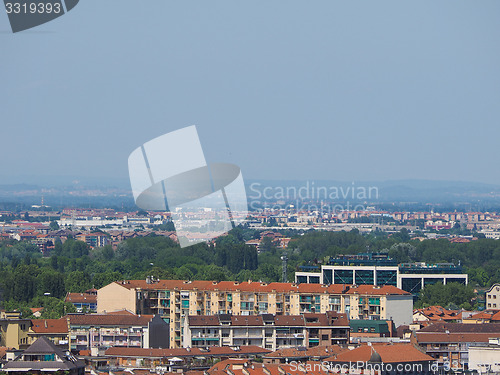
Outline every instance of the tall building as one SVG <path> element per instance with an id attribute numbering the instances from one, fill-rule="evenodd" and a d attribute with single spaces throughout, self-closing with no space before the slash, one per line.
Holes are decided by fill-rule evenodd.
<path id="1" fill-rule="evenodd" d="M 205 281 L 153 280 L 149 278 L 145 280 L 127 280 L 112 283 L 98 290 L 98 312 L 103 313 L 126 309 L 138 314 L 159 314 L 170 326 L 170 348 L 182 347 L 182 328 L 189 315 L 215 315 L 219 314 L 246 315 L 272 314 L 277 315 L 298 315 L 306 313 L 324 313 L 331 311 L 346 313 L 349 319 L 370 319 L 393 320 L 397 326 L 412 323 L 413 298 L 411 294 L 390 285 L 381 286 L 365 285 L 354 286 L 335 284 L 330 285 L 281 283 L 241 282 L 226 281 L 220 282 Z"/>

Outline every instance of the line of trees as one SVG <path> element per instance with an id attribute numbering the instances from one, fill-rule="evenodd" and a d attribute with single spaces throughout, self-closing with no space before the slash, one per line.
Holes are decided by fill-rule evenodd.
<path id="1" fill-rule="evenodd" d="M 249 228 L 236 228 L 227 235 L 219 238 L 214 244 L 199 244 L 182 249 L 168 237 L 152 236 L 129 239 L 119 244 L 116 250 L 108 246 L 92 249 L 83 242 L 69 239 L 63 243 L 57 241 L 50 257 L 43 257 L 36 246 L 26 242 L 6 241 L 0 243 L 0 289 L 3 306 L 23 305 L 33 307 L 40 303 L 40 298 L 49 294 L 51 298 L 62 300 L 67 292 L 82 292 L 93 287 L 98 288 L 120 279 L 142 279 L 149 275 L 165 279 L 236 280 L 259 280 L 269 282 L 281 281 L 283 249 L 278 249 L 270 239 L 265 240 L 259 255 L 255 247 L 244 244 L 248 239 L 260 238 L 260 233 Z M 467 243 L 451 243 L 446 239 L 417 241 L 411 239 L 406 231 L 389 235 L 378 231 L 364 236 L 356 230 L 348 232 L 333 232 L 311 231 L 300 234 L 288 230 L 285 234 L 293 237 L 286 252 L 288 259 L 288 281 L 294 280 L 294 272 L 300 265 L 324 263 L 331 257 L 341 254 L 354 254 L 368 251 L 385 251 L 399 262 L 425 262 L 429 263 L 448 262 L 461 263 L 468 274 L 471 286 L 487 287 L 500 281 L 500 241 L 481 239 Z M 435 303 L 460 305 L 464 303 L 475 303 L 470 297 L 470 291 L 439 294 L 436 287 L 426 288 L 420 299 L 421 304 Z M 451 294 L 461 296 L 458 300 L 445 297 Z M 436 293 L 432 297 L 427 293 Z"/>

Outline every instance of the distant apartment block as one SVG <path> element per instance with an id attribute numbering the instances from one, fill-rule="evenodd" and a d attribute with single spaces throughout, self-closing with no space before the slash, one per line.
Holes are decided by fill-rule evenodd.
<path id="1" fill-rule="evenodd" d="M 197 316 L 189 316 L 184 323 L 183 347 L 234 346 L 256 345 L 273 351 L 285 348 L 322 346 L 349 343 L 349 322 L 347 315 L 330 311 L 323 314 L 317 314 L 309 313 L 301 315 L 277 315 L 267 314 L 246 316 L 225 314 Z"/>
<path id="2" fill-rule="evenodd" d="M 455 282 L 463 284 L 468 284 L 468 275 L 462 272 L 462 268 L 450 263 L 430 264 L 420 263 L 409 263 L 399 264 L 385 254 L 375 253 L 365 253 L 354 255 L 346 255 L 331 259 L 328 264 L 320 266 L 302 266 L 300 272 L 295 272 L 295 279 L 296 283 L 337 284 L 374 285 L 391 285 L 408 292 L 416 294 L 427 285 L 431 285 L 440 282 L 444 284 Z"/>
<path id="3" fill-rule="evenodd" d="M 92 233 L 83 233 L 76 236 L 76 239 L 83 242 L 87 243 L 90 247 L 94 248 L 98 247 L 102 247 L 110 243 L 109 239 L 107 234 L 102 232 L 96 232 Z"/>
<path id="4" fill-rule="evenodd" d="M 393 320 L 396 325 L 410 324 L 412 320 L 413 296 L 409 293 L 401 290 L 392 285 L 380 286 L 360 285 L 355 287 L 348 285 L 293 284 L 289 283 L 236 282 L 230 281 L 216 282 L 208 281 L 156 280 L 129 280 L 112 283 L 98 290 L 98 313 L 127 309 L 137 314 L 159 314 L 170 326 L 170 348 L 182 347 L 182 328 L 190 315 L 209 315 L 226 314 L 247 316 L 264 314 L 283 315 L 298 315 L 306 313 L 324 313 L 331 311 L 347 314 L 349 319 L 370 319 Z"/>

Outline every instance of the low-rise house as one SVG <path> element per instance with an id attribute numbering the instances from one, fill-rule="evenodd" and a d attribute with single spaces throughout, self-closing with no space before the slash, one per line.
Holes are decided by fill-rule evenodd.
<path id="1" fill-rule="evenodd" d="M 445 322 L 458 322 L 462 319 L 461 310 L 449 310 L 444 308 L 440 306 L 430 306 L 425 308 L 419 309 L 415 309 L 413 313 L 413 322 L 423 323 L 428 322 L 444 321 Z"/>
<path id="2" fill-rule="evenodd" d="M 66 317 L 63 317 L 59 319 L 37 319 L 31 320 L 31 324 L 28 335 L 29 335 L 29 343 L 32 344 L 41 337 L 44 337 L 50 340 L 55 346 L 64 351 L 70 350 L 69 343 L 69 338 L 68 321 Z"/>
<path id="3" fill-rule="evenodd" d="M 373 344 L 371 345 L 364 345 L 348 351 L 343 351 L 336 355 L 326 359 L 325 362 L 329 362 L 329 370 L 352 374 L 352 373 L 385 374 L 397 374 L 399 373 L 420 375 L 421 374 L 434 374 L 436 369 L 433 358 L 425 354 L 410 344 Z"/>
<path id="4" fill-rule="evenodd" d="M 105 355 L 108 359 L 111 367 L 142 368 L 153 369 L 155 368 L 160 371 L 168 372 L 174 370 L 200 368 L 208 369 L 215 360 L 223 360 L 229 358 L 253 358 L 260 357 L 270 352 L 270 351 L 257 346 L 226 347 L 210 346 L 205 348 L 152 349 L 141 348 L 143 349 L 120 347 L 113 347 L 106 350 Z"/>
<path id="5" fill-rule="evenodd" d="M 500 311 L 496 310 L 498 311 L 484 311 L 474 314 L 462 319 L 462 322 L 466 324 L 471 324 L 494 323 L 500 323 Z"/>
<path id="6" fill-rule="evenodd" d="M 490 338 L 488 343 L 474 343 L 469 346 L 469 371 L 476 371 L 481 374 L 482 373 L 491 374 L 500 373 L 500 338 Z"/>
<path id="7" fill-rule="evenodd" d="M 376 337 L 381 338 L 385 338 L 393 337 L 395 332 L 394 324 L 392 321 L 378 320 L 350 320 L 350 332 L 351 342 L 358 342 L 359 338 Z"/>
<path id="8" fill-rule="evenodd" d="M 43 308 L 44 307 L 38 307 L 36 308 L 30 308 L 31 311 L 33 316 L 37 318 L 40 318 L 42 314 Z"/>
<path id="9" fill-rule="evenodd" d="M 69 353 L 65 353 L 55 346 L 51 341 L 44 337 L 40 337 L 20 355 L 12 361 L 7 362 L 1 370 L 9 374 L 45 374 L 64 373 L 70 375 L 84 375 L 85 367 L 84 362 L 77 359 Z"/>
<path id="10" fill-rule="evenodd" d="M 67 293 L 65 300 L 65 302 L 69 302 L 73 304 L 78 312 L 97 312 L 97 289 L 90 289 L 83 293 Z"/>
<path id="11" fill-rule="evenodd" d="M 449 368 L 458 371 L 468 370 L 469 366 L 469 348 L 472 344 L 479 343 L 489 343 L 490 338 L 495 337 L 500 337 L 500 324 L 491 323 L 477 324 L 449 323 L 434 323 L 415 332 L 412 338 L 412 342 L 419 345 L 422 350 L 435 359 L 440 369 Z"/>

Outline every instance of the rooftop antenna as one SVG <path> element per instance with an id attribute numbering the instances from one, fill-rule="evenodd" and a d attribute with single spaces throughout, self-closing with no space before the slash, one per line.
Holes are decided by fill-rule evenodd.
<path id="1" fill-rule="evenodd" d="M 282 272 L 283 270 L 282 278 L 282 282 L 285 283 L 287 282 L 287 263 L 288 259 L 286 253 L 281 257 L 282 261 Z"/>

